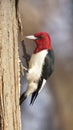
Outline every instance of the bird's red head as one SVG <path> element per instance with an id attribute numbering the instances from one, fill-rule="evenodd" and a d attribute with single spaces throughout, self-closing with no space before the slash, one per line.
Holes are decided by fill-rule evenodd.
<path id="1" fill-rule="evenodd" d="M 35 42 L 37 46 L 34 52 L 35 53 L 36 53 L 42 50 L 46 49 L 50 50 L 51 48 L 52 50 L 51 41 L 49 34 L 45 32 L 37 32 L 39 33 L 35 33 L 34 36 L 36 37 Z"/>
<path id="2" fill-rule="evenodd" d="M 33 39 L 34 40 L 36 44 L 36 49 L 35 47 L 34 53 L 36 53 L 46 49 L 49 50 L 53 49 L 52 48 L 51 44 L 51 40 L 49 34 L 45 32 L 37 32 L 39 33 L 35 33 L 35 34 L 31 36 L 27 36 L 26 38 Z"/>

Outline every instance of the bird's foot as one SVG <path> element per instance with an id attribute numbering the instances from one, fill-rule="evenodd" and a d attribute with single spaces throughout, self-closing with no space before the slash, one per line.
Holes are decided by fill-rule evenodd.
<path id="1" fill-rule="evenodd" d="M 24 72 L 26 71 L 27 73 L 28 69 L 26 67 L 25 68 L 21 62 L 20 63 L 20 71 L 22 76 L 24 76 Z"/>

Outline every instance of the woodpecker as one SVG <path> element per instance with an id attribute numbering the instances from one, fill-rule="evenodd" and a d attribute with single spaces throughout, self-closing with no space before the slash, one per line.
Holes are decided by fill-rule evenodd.
<path id="1" fill-rule="evenodd" d="M 29 62 L 29 65 L 27 74 L 28 86 L 26 91 L 21 95 L 20 100 L 20 105 L 31 93 L 32 95 L 31 99 L 30 104 L 33 104 L 40 91 L 41 91 L 44 86 L 46 82 L 46 81 L 52 73 L 54 68 L 54 54 L 51 43 L 51 39 L 48 33 L 46 32 L 37 32 L 39 33 L 35 33 L 34 35 L 27 36 L 24 38 L 33 39 L 36 45 L 36 46 L 35 50 L 34 50 Z"/>

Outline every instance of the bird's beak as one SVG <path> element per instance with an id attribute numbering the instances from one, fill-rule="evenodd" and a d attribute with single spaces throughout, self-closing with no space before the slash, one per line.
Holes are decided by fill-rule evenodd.
<path id="1" fill-rule="evenodd" d="M 28 35 L 30 36 L 25 36 L 25 38 L 35 40 L 38 38 L 33 35 Z"/>

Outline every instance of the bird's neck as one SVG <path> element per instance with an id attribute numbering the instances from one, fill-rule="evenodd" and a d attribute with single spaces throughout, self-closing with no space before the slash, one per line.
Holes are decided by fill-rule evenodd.
<path id="1" fill-rule="evenodd" d="M 50 45 L 45 45 L 45 43 L 43 47 L 43 45 L 37 45 L 37 46 L 34 51 L 34 54 L 39 52 L 43 50 L 51 50 L 52 48 L 52 46 Z"/>

